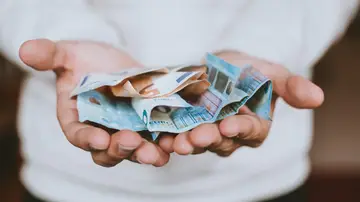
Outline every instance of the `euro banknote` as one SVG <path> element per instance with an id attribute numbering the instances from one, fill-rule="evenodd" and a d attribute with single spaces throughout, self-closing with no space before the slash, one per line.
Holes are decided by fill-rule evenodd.
<path id="1" fill-rule="evenodd" d="M 247 66 L 242 69 L 234 66 L 215 56 L 210 54 L 206 57 L 209 79 L 211 85 L 206 92 L 201 95 L 195 102 L 190 102 L 190 106 L 174 107 L 171 105 L 166 106 L 166 103 L 157 103 L 152 100 L 136 98 L 132 100 L 132 106 L 143 121 L 149 131 L 155 131 L 175 133 L 179 133 L 187 131 L 203 123 L 212 123 L 216 121 L 224 119 L 228 116 L 236 114 L 241 107 L 249 101 L 249 108 L 263 118 L 270 119 L 271 89 L 271 81 L 251 66 Z M 179 95 L 176 99 L 182 99 Z"/>
<path id="2" fill-rule="evenodd" d="M 118 97 L 136 97 L 145 98 L 162 97 L 170 95 L 175 93 L 181 90 L 189 85 L 198 83 L 206 80 L 199 80 L 203 73 L 201 72 L 169 72 L 171 73 L 164 74 L 160 73 L 154 74 L 140 75 L 126 81 L 124 84 L 120 85 L 111 86 L 110 88 L 113 94 Z"/>
<path id="3" fill-rule="evenodd" d="M 84 122 L 88 121 L 99 124 L 108 128 L 118 130 L 126 130 L 124 129 L 141 132 L 140 131 L 144 132 L 143 135 L 149 135 L 154 141 L 159 136 L 160 132 L 152 132 L 148 131 L 144 123 L 139 117 L 131 106 L 130 102 L 122 101 L 121 102 L 112 100 L 95 90 L 91 90 L 80 94 L 77 98 L 77 108 L 79 115 L 79 121 Z"/>
<path id="4" fill-rule="evenodd" d="M 251 110 L 264 119 L 270 119 L 270 107 L 272 91 L 272 82 L 251 66 L 237 67 L 211 54 L 207 54 L 206 59 L 207 72 L 208 76 L 207 80 L 211 85 L 194 101 L 185 100 L 177 93 L 164 97 L 144 99 L 139 97 L 133 98 L 127 101 L 116 99 L 111 99 L 95 90 L 87 91 L 78 95 L 78 109 L 80 121 L 90 121 L 118 130 L 127 129 L 135 131 L 151 131 L 154 139 L 158 136 L 159 132 L 179 133 L 187 131 L 203 123 L 212 123 L 223 119 L 229 116 L 236 114 L 241 107 L 246 104 Z"/>
<path id="5" fill-rule="evenodd" d="M 71 96 L 79 95 L 79 94 L 102 87 L 107 86 L 116 97 L 135 97 L 150 98 L 170 95 L 179 91 L 190 85 L 195 86 L 200 85 L 204 88 L 207 88 L 210 84 L 206 79 L 206 75 L 205 73 L 206 69 L 201 66 L 190 66 L 180 65 L 182 66 L 166 67 L 142 68 L 131 68 L 120 72 L 110 73 L 93 73 L 83 76 L 76 87 L 72 92 Z"/>
<path id="6" fill-rule="evenodd" d="M 114 86 L 119 84 L 125 80 L 131 77 L 141 74 L 143 74 L 151 72 L 160 72 L 167 73 L 168 71 L 169 70 L 163 67 L 149 67 L 147 68 L 130 68 L 120 72 L 104 73 L 91 73 L 86 75 L 82 77 L 78 83 L 78 84 L 71 93 L 70 96 L 72 97 L 91 90 L 97 89 L 104 86 Z"/>

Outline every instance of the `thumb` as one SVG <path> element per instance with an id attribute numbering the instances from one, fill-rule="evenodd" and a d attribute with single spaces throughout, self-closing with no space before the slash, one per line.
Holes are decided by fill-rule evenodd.
<path id="1" fill-rule="evenodd" d="M 217 54 L 221 58 L 239 66 L 250 64 L 273 81 L 273 87 L 276 94 L 281 97 L 290 105 L 294 107 L 299 108 L 312 109 L 318 107 L 323 103 L 324 99 L 324 94 L 322 90 L 317 86 L 310 81 L 300 76 L 295 76 L 287 69 L 281 65 L 270 63 L 260 59 L 247 55 L 243 53 L 230 51 L 231 52 L 224 52 Z"/>
<path id="2" fill-rule="evenodd" d="M 37 39 L 35 40 L 30 40 L 23 43 L 20 48 L 19 53 L 20 59 L 27 65 L 35 69 L 40 71 L 53 70 L 60 67 L 63 67 L 64 65 L 66 54 L 65 48 L 50 40 L 46 39 Z"/>
<path id="3" fill-rule="evenodd" d="M 324 94 L 321 88 L 314 84 L 310 81 L 300 76 L 290 75 L 286 80 L 282 86 L 284 88 L 276 92 L 281 97 L 290 105 L 294 107 L 302 109 L 306 108 L 307 109 L 311 109 L 319 107 L 323 103 L 324 99 Z"/>

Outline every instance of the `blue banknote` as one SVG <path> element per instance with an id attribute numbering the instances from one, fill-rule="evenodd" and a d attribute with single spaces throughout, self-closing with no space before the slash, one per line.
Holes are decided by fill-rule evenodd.
<path id="1" fill-rule="evenodd" d="M 127 129 L 135 131 L 140 131 L 147 130 L 146 126 L 140 118 L 132 107 L 130 102 L 112 100 L 95 90 L 92 90 L 79 94 L 77 98 L 77 108 L 79 116 L 79 121 L 82 122 L 88 121 L 92 122 L 108 127 L 108 128 L 120 130 Z"/>
<path id="2" fill-rule="evenodd" d="M 251 66 L 237 67 L 212 54 L 207 54 L 206 61 L 208 80 L 211 84 L 207 91 L 200 96 L 195 102 L 189 102 L 182 99 L 178 94 L 174 94 L 168 97 L 162 98 L 152 98 L 148 99 L 138 98 L 134 98 L 128 102 L 111 99 L 94 90 L 82 93 L 78 95 L 78 108 L 80 121 L 91 121 L 117 130 L 127 129 L 135 131 L 152 131 L 154 140 L 160 132 L 178 133 L 187 131 L 203 123 L 212 123 L 232 115 L 236 114 L 241 107 L 246 104 L 251 110 L 264 119 L 271 120 L 270 115 L 270 108 L 272 92 L 272 82 Z"/>
<path id="3" fill-rule="evenodd" d="M 195 103 L 191 103 L 191 107 L 186 107 L 178 108 L 164 112 L 160 112 L 157 110 L 152 111 L 150 118 L 142 119 L 149 131 L 156 131 L 176 133 L 184 132 L 204 123 L 212 123 L 216 121 L 221 120 L 229 116 L 236 114 L 241 107 L 248 102 L 252 104 L 248 107 L 262 118 L 270 120 L 270 114 L 271 92 L 272 90 L 271 81 L 262 75 L 255 69 L 251 66 L 246 66 L 242 68 L 237 67 L 209 53 L 206 58 L 208 70 L 208 79 L 211 84 L 209 88 Z M 141 109 L 141 105 L 137 105 L 137 111 L 145 110 L 146 108 Z"/>

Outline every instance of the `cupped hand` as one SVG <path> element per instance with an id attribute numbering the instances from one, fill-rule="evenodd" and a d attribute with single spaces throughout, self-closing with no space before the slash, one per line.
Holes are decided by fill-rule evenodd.
<path id="1" fill-rule="evenodd" d="M 44 39 L 26 41 L 21 47 L 19 52 L 21 60 L 29 66 L 37 70 L 42 71 L 53 70 L 57 76 L 56 88 L 57 94 L 57 116 L 62 130 L 69 142 L 75 146 L 87 151 L 90 151 L 93 159 L 96 164 L 106 167 L 114 166 L 125 159 L 144 164 L 151 164 L 155 166 L 163 166 L 169 161 L 169 154 L 165 152 L 158 146 L 143 139 L 138 133 L 126 130 L 124 130 L 110 134 L 105 130 L 78 121 L 78 114 L 76 106 L 76 99 L 69 98 L 70 93 L 75 87 L 81 76 L 89 72 L 116 72 L 129 67 L 140 68 L 143 66 L 135 60 L 129 55 L 124 52 L 104 43 L 85 41 L 63 41 L 55 42 Z"/>
<path id="2" fill-rule="evenodd" d="M 259 117 L 251 111 L 245 106 L 240 109 L 238 114 L 233 116 L 228 117 L 218 123 L 210 124 L 203 124 L 188 132 L 184 132 L 176 136 L 170 134 L 162 136 L 158 144 L 166 151 L 170 153 L 175 152 L 181 155 L 198 154 L 208 151 L 214 152 L 220 156 L 229 156 L 237 149 L 242 146 L 257 147 L 263 143 L 267 136 L 271 126 L 271 121 L 266 120 Z M 313 109 L 320 106 L 324 99 L 323 91 L 317 86 L 310 81 L 300 76 L 294 75 L 281 65 L 273 64 L 257 58 L 238 52 L 222 52 L 217 55 L 228 62 L 237 66 L 242 66 L 246 64 L 250 64 L 273 81 L 273 97 L 271 105 L 271 116 L 272 116 L 277 98 L 280 97 L 293 107 L 301 109 Z"/>

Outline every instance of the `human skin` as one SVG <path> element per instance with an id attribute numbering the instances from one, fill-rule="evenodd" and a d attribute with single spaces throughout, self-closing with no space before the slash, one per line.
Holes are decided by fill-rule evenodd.
<path id="1" fill-rule="evenodd" d="M 181 155 L 200 154 L 206 151 L 214 152 L 220 156 L 228 156 L 241 146 L 259 147 L 267 137 L 271 125 L 270 121 L 261 119 L 244 106 L 237 115 L 226 118 L 218 123 L 201 125 L 188 132 L 176 135 L 165 134 L 160 137 L 158 144 L 144 140 L 138 133 L 127 130 L 120 131 L 110 134 L 104 130 L 78 121 L 78 114 L 76 108 L 76 100 L 69 98 L 70 93 L 76 85 L 82 75 L 89 72 L 112 72 L 131 67 L 140 68 L 144 66 L 125 52 L 117 49 L 108 44 L 90 41 L 61 41 L 55 42 L 45 39 L 38 39 L 25 42 L 21 47 L 19 53 L 21 60 L 30 67 L 40 71 L 54 71 L 57 75 L 56 89 L 57 93 L 57 116 L 63 132 L 70 143 L 77 147 L 90 152 L 95 163 L 105 167 L 112 167 L 125 160 L 157 166 L 163 166 L 169 161 L 170 153 L 175 152 Z M 323 91 L 310 81 L 300 76 L 291 74 L 285 67 L 275 64 L 235 51 L 224 51 L 216 54 L 228 62 L 238 66 L 245 64 L 251 64 L 263 74 L 272 80 L 274 92 L 271 109 L 273 113 L 276 101 L 280 97 L 293 107 L 301 109 L 313 109 L 321 105 L 324 99 Z"/>

